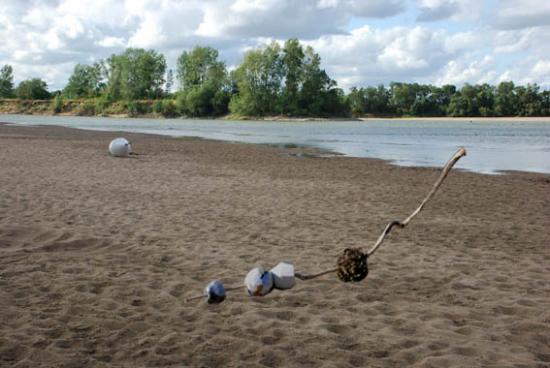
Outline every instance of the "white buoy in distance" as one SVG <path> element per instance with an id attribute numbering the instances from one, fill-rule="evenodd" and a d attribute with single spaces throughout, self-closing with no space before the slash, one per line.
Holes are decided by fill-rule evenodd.
<path id="1" fill-rule="evenodd" d="M 130 142 L 124 138 L 117 138 L 113 140 L 112 140 L 109 145 L 109 151 L 112 156 L 117 157 L 125 157 L 129 156 L 132 150 Z"/>
<path id="2" fill-rule="evenodd" d="M 274 288 L 283 290 L 290 289 L 295 285 L 295 276 L 294 267 L 292 264 L 281 262 L 270 271 L 273 276 Z"/>
<path id="3" fill-rule="evenodd" d="M 250 296 L 265 296 L 273 290 L 273 276 L 270 272 L 266 272 L 262 267 L 255 267 L 246 275 L 245 280 L 245 285 Z"/>

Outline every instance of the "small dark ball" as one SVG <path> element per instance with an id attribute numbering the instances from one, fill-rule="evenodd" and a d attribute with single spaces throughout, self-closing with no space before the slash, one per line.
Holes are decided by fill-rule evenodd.
<path id="1" fill-rule="evenodd" d="M 207 304 L 217 304 L 222 302 L 225 300 L 226 296 L 225 288 L 222 282 L 218 280 L 215 280 L 209 283 L 205 289 L 205 294 L 207 298 Z"/>
<path id="2" fill-rule="evenodd" d="M 366 278 L 368 274 L 367 255 L 358 248 L 346 248 L 337 261 L 337 266 L 338 268 L 337 275 L 340 280 L 344 282 L 358 282 Z"/>

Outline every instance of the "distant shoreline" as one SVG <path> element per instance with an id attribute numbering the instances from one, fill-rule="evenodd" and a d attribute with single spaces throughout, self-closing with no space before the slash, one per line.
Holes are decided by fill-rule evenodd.
<path id="1" fill-rule="evenodd" d="M 242 121 L 241 120 L 285 122 L 301 122 L 346 121 L 361 121 L 365 122 L 374 121 L 453 121 L 469 121 L 476 122 L 491 121 L 514 122 L 520 121 L 533 122 L 545 122 L 550 123 L 550 117 L 368 117 L 332 118 L 306 118 L 298 118 L 274 116 L 268 116 L 266 117 L 252 117 L 234 118 L 230 117 L 212 118 L 215 120 Z"/>
<path id="2" fill-rule="evenodd" d="M 34 115 L 43 116 L 76 116 L 122 118 L 177 119 L 202 120 L 248 121 L 285 122 L 316 122 L 349 121 L 364 121 L 364 122 L 385 120 L 390 121 L 498 121 L 514 122 L 515 121 L 550 122 L 550 116 L 524 117 L 519 116 L 499 117 L 451 117 L 447 116 L 435 117 L 391 116 L 386 115 L 380 116 L 369 114 L 365 116 L 353 117 L 293 117 L 281 115 L 259 116 L 242 116 L 234 114 L 229 114 L 221 116 L 213 116 L 195 117 L 181 116 L 175 113 L 169 115 L 154 112 L 153 105 L 153 100 L 136 101 L 141 107 L 138 112 L 130 113 L 126 105 L 119 103 L 112 104 L 109 109 L 99 110 L 92 100 L 67 100 L 63 102 L 63 106 L 57 110 L 51 100 L 32 100 L 0 99 L 0 114 Z"/>
<path id="3" fill-rule="evenodd" d="M 135 101 L 141 105 L 141 112 L 130 113 L 125 105 L 120 103 L 115 103 L 108 109 L 97 111 L 95 103 L 91 100 L 67 100 L 63 102 L 63 106 L 56 112 L 55 107 L 52 100 L 32 100 L 0 99 L 0 114 L 34 115 L 45 116 L 76 116 L 122 118 L 172 119 L 244 121 L 291 122 L 321 122 L 344 121 L 364 121 L 364 122 L 385 120 L 392 121 L 503 121 L 511 122 L 518 121 L 543 122 L 550 122 L 550 116 L 526 117 L 513 116 L 509 117 L 450 117 L 446 116 L 440 117 L 384 116 L 374 116 L 370 114 L 366 116 L 356 117 L 290 117 L 281 115 L 261 116 L 242 116 L 231 114 L 220 116 L 188 117 L 175 114 L 167 116 L 161 113 L 155 113 L 153 109 L 153 100 Z"/>
<path id="4" fill-rule="evenodd" d="M 513 122 L 518 121 L 541 122 L 546 122 L 550 123 L 550 117 L 407 117 L 385 118 L 375 118 L 359 118 L 358 120 L 364 121 L 375 120 L 384 120 L 393 121 L 397 120 L 402 121 L 471 121 L 473 122 L 492 121 Z"/>
<path id="5" fill-rule="evenodd" d="M 144 114 L 133 116 L 126 114 L 85 115 L 69 113 L 61 113 L 55 114 L 51 112 L 40 112 L 26 113 L 18 111 L 14 112 L 0 110 L 0 116 L 5 115 L 55 116 L 68 117 L 72 116 L 79 117 L 131 119 L 138 119 L 177 120 L 195 120 L 199 121 L 206 120 L 234 121 L 281 122 L 324 122 L 347 121 L 365 122 L 378 121 L 409 121 L 413 122 L 418 121 L 435 121 L 488 122 L 492 121 L 501 122 L 533 122 L 550 123 L 550 117 L 367 117 L 351 117 L 347 118 L 337 117 L 332 118 L 318 117 L 294 117 L 274 116 L 256 117 L 248 116 L 194 117 L 171 117 L 169 118 L 152 114 Z"/>

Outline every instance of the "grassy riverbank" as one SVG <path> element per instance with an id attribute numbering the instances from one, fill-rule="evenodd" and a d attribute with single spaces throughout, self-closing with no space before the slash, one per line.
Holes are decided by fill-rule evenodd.
<path id="1" fill-rule="evenodd" d="M 109 104 L 103 99 L 99 98 L 93 99 L 57 99 L 47 100 L 0 99 L 0 114 L 22 114 L 50 116 L 54 115 L 67 116 L 93 116 L 127 118 L 188 118 L 184 115 L 178 114 L 175 100 L 170 99 L 158 100 L 118 101 Z M 282 121 L 306 122 L 311 121 L 354 121 L 385 120 L 426 120 L 449 121 L 453 120 L 460 121 L 482 121 L 487 120 L 496 121 L 538 121 L 545 122 L 550 121 L 550 117 L 449 117 L 445 116 L 437 117 L 426 117 L 379 115 L 370 114 L 361 116 L 344 118 L 340 117 L 291 117 L 282 115 L 274 116 L 245 116 L 234 114 L 230 114 L 222 116 L 206 118 L 210 119 L 233 120 Z"/>

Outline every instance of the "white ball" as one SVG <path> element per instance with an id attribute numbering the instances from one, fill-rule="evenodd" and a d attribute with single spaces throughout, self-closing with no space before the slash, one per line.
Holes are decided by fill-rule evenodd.
<path id="1" fill-rule="evenodd" d="M 109 145 L 109 151 L 112 156 L 119 157 L 126 157 L 130 154 L 131 150 L 131 145 L 129 141 L 124 138 L 117 138 L 113 140 L 112 140 Z"/>
<path id="2" fill-rule="evenodd" d="M 295 280 L 294 265 L 282 262 L 275 267 L 270 271 L 273 275 L 274 283 L 275 288 L 283 290 L 287 289 L 291 289 L 295 284 Z"/>
<path id="3" fill-rule="evenodd" d="M 266 272 L 262 267 L 256 267 L 250 271 L 245 278 L 245 285 L 248 291 L 249 295 L 254 296 L 265 296 L 273 290 L 273 276 L 270 272 Z"/>

